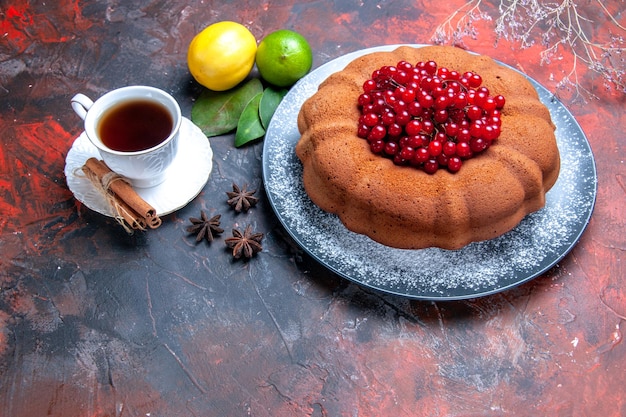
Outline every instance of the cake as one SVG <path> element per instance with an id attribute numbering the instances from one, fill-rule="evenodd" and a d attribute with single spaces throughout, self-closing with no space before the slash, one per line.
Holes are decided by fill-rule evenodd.
<path id="1" fill-rule="evenodd" d="M 559 174 L 560 160 L 552 121 L 548 109 L 540 102 L 537 92 L 525 76 L 485 56 L 473 54 L 458 48 L 445 46 L 411 47 L 403 46 L 389 52 L 375 52 L 359 57 L 321 83 L 316 93 L 305 101 L 298 115 L 298 126 L 301 136 L 296 146 L 296 153 L 303 166 L 303 186 L 310 199 L 323 210 L 337 215 L 348 230 L 365 235 L 386 246 L 407 249 L 438 247 L 446 249 L 459 249 L 473 242 L 495 238 L 514 228 L 525 216 L 545 206 L 545 194 L 555 183 Z M 428 170 L 423 164 L 402 163 L 373 152 L 371 142 L 361 131 L 363 105 L 358 103 L 364 92 L 364 84 L 383 69 L 406 63 L 433 63 L 447 71 L 478 74 L 482 79 L 481 86 L 488 90 L 490 97 L 503 97 L 506 103 L 494 113 L 500 118 L 497 138 L 471 158 L 459 158 L 460 169 L 452 164 L 449 169 Z"/>

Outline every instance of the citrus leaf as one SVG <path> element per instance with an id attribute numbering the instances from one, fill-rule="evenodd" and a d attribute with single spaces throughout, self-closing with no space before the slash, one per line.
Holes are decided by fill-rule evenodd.
<path id="1" fill-rule="evenodd" d="M 230 90 L 219 92 L 206 89 L 202 92 L 192 107 L 191 114 L 191 119 L 203 132 L 206 136 L 211 137 L 227 133 L 236 128 L 239 119 L 247 103 L 255 96 L 263 91 L 263 87 L 261 81 L 255 77 L 246 82 Z"/>
<path id="2" fill-rule="evenodd" d="M 253 140 L 260 138 L 265 134 L 265 130 L 262 125 L 259 116 L 259 105 L 263 93 L 261 92 L 252 98 L 248 103 L 241 114 L 237 127 L 234 144 L 237 148 Z"/>
<path id="3" fill-rule="evenodd" d="M 259 116 L 262 124 L 265 129 L 267 129 L 270 121 L 275 111 L 282 100 L 287 93 L 289 89 L 278 89 L 271 87 L 267 87 L 264 92 L 260 102 L 259 109 Z"/>

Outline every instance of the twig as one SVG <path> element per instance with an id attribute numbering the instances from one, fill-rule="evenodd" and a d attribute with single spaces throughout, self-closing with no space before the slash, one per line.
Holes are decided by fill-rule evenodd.
<path id="1" fill-rule="evenodd" d="M 595 97 L 591 91 L 583 87 L 579 75 L 583 69 L 578 65 L 583 62 L 588 70 L 601 76 L 607 89 L 612 89 L 626 94 L 626 64 L 618 56 L 626 52 L 625 28 L 605 5 L 604 0 L 594 0 L 609 20 L 609 38 L 594 42 L 590 37 L 588 27 L 594 23 L 585 13 L 585 9 L 579 6 L 576 0 L 563 0 L 556 2 L 549 0 L 491 0 L 497 3 L 497 7 L 485 0 L 470 0 L 453 12 L 437 27 L 431 40 L 436 44 L 450 43 L 463 46 L 463 38 L 469 36 L 476 40 L 477 31 L 473 24 L 479 20 L 495 20 L 496 46 L 500 39 L 518 42 L 521 49 L 527 48 L 540 41 L 544 48 L 540 53 L 540 64 L 549 64 L 562 52 L 571 53 L 573 60 L 572 66 L 557 85 L 557 90 L 575 88 L 577 96 Z"/>

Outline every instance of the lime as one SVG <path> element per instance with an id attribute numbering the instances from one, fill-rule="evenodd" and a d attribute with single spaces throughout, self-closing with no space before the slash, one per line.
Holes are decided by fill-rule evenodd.
<path id="1" fill-rule="evenodd" d="M 268 82 L 278 87 L 289 87 L 309 72 L 312 65 L 312 51 L 310 46 L 306 39 L 300 34 L 290 30 L 283 29 L 271 33 L 264 38 L 259 45 L 256 54 L 256 64 L 262 78 Z"/>
<path id="2" fill-rule="evenodd" d="M 223 21 L 208 26 L 194 37 L 188 48 L 187 63 L 192 76 L 202 85 L 214 91 L 223 91 L 234 87 L 246 78 L 253 67 L 257 48 L 256 39 L 246 27 L 238 23 L 230 21 Z"/>

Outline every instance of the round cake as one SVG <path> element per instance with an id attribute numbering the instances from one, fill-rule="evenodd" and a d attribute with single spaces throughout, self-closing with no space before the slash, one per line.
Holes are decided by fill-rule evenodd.
<path id="1" fill-rule="evenodd" d="M 303 165 L 303 185 L 311 200 L 324 211 L 337 214 L 348 230 L 365 235 L 382 244 L 396 248 L 415 249 L 430 247 L 458 249 L 472 242 L 495 238 L 514 228 L 527 215 L 545 206 L 545 194 L 555 183 L 559 174 L 560 160 L 554 133 L 555 129 L 548 110 L 541 102 L 531 83 L 520 73 L 497 63 L 489 57 L 473 54 L 455 47 L 433 46 L 418 48 L 403 46 L 389 52 L 376 52 L 354 59 L 345 69 L 330 76 L 320 85 L 318 91 L 303 104 L 298 116 L 298 128 L 302 136 L 296 146 L 296 153 Z M 364 83 L 378 69 L 400 63 L 435 62 L 438 66 L 461 73 L 469 71 L 482 76 L 482 85 L 493 95 L 502 95 L 507 101 L 499 112 L 501 123 L 499 135 L 492 145 L 471 159 L 464 160 L 457 173 L 443 168 L 430 173 L 412 166 L 395 164 L 393 160 L 373 153 L 369 143 L 358 135 L 361 112 L 358 98 L 364 93 Z"/>

